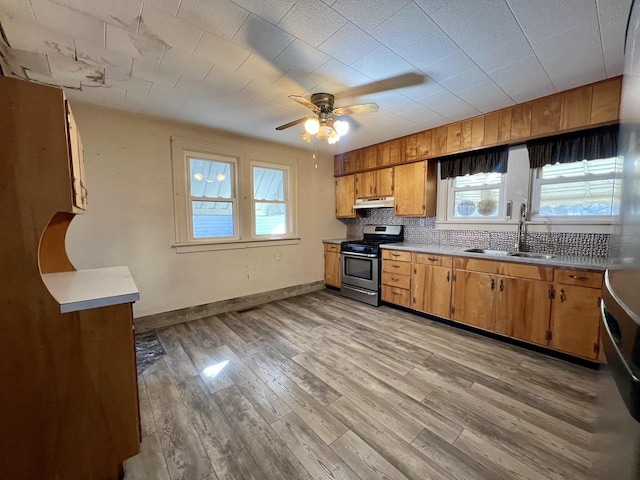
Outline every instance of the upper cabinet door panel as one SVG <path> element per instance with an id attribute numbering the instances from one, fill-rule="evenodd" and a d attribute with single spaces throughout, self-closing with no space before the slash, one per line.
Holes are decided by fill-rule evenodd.
<path id="1" fill-rule="evenodd" d="M 564 130 L 578 128 L 584 126 L 589 125 L 590 120 L 592 97 L 592 86 L 587 86 L 568 91 L 561 94 L 562 100 L 560 129 Z"/>
<path id="2" fill-rule="evenodd" d="M 610 122 L 618 120 L 619 115 L 621 84 L 622 78 L 618 77 L 602 82 L 593 85 L 590 125 L 592 125 L 604 122 Z"/>
<path id="3" fill-rule="evenodd" d="M 558 132 L 560 129 L 561 111 L 562 101 L 560 95 L 551 95 L 532 102 L 532 112 L 531 135 L 536 136 Z"/>

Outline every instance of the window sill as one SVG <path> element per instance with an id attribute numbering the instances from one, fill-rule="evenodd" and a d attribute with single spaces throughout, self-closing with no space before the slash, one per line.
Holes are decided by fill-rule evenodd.
<path id="1" fill-rule="evenodd" d="M 208 251 L 229 250 L 268 247 L 288 245 L 297 245 L 300 241 L 300 237 L 293 237 L 291 238 L 280 238 L 264 240 L 240 240 L 220 242 L 202 241 L 204 242 L 175 243 L 173 246 L 178 254 Z"/>

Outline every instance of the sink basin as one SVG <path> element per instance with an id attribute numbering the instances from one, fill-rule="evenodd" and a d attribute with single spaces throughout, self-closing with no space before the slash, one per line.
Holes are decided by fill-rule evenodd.
<path id="1" fill-rule="evenodd" d="M 554 255 L 545 254 L 541 253 L 527 252 L 511 252 L 507 251 L 486 249 L 478 248 L 472 248 L 464 250 L 464 252 L 482 254 L 490 256 L 507 256 L 527 258 L 538 259 L 549 259 L 554 258 Z"/>
<path id="2" fill-rule="evenodd" d="M 529 258 L 540 259 L 549 259 L 554 258 L 554 255 L 530 252 L 512 252 L 508 253 L 509 256 Z"/>
<path id="3" fill-rule="evenodd" d="M 496 250 L 477 248 L 472 248 L 464 250 L 465 252 L 482 254 L 494 256 L 505 256 L 509 255 L 509 252 L 500 250 Z"/>

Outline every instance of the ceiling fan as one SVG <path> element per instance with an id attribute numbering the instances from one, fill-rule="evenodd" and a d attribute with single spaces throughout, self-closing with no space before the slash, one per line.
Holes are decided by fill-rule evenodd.
<path id="1" fill-rule="evenodd" d="M 334 108 L 334 95 L 326 93 L 316 93 L 311 95 L 310 100 L 298 95 L 291 95 L 288 97 L 313 111 L 315 116 L 304 117 L 275 128 L 278 130 L 283 130 L 304 122 L 305 130 L 300 136 L 309 144 L 313 135 L 320 140 L 326 140 L 330 144 L 336 143 L 340 138 L 348 132 L 349 126 L 349 122 L 342 120 L 338 120 L 334 118 L 344 115 L 350 115 L 374 112 L 377 112 L 379 108 L 377 104 L 373 103 L 360 104 Z"/>

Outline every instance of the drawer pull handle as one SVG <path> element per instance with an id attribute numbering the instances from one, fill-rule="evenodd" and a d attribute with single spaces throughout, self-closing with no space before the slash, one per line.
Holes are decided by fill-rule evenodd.
<path id="1" fill-rule="evenodd" d="M 393 268 L 400 268 L 400 266 L 398 265 L 392 265 Z"/>
<path id="2" fill-rule="evenodd" d="M 451 272 L 447 271 L 447 282 L 451 281 L 450 280 L 450 273 Z"/>
<path id="3" fill-rule="evenodd" d="M 396 282 L 400 280 L 399 279 L 394 277 L 392 277 L 392 280 Z"/>
<path id="4" fill-rule="evenodd" d="M 493 291 L 495 288 L 495 279 L 491 278 L 491 290 Z"/>
<path id="5" fill-rule="evenodd" d="M 428 257 L 428 260 L 433 262 L 438 261 L 438 258 L 432 257 Z"/>
<path id="6" fill-rule="evenodd" d="M 565 301 L 566 301 L 566 294 L 564 289 L 561 289 L 560 298 L 561 303 Z"/>
<path id="7" fill-rule="evenodd" d="M 589 277 L 583 276 L 573 275 L 569 275 L 569 278 L 576 279 L 574 280 L 584 281 L 589 280 Z"/>
<path id="8" fill-rule="evenodd" d="M 502 291 L 504 290 L 504 284 L 502 278 L 500 281 L 499 290 Z"/>
<path id="9" fill-rule="evenodd" d="M 391 255 L 395 257 L 401 256 L 401 254 L 392 253 Z"/>

